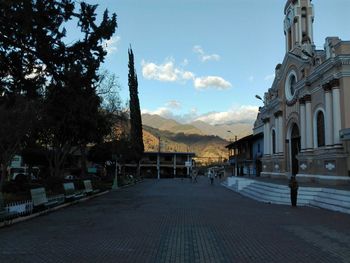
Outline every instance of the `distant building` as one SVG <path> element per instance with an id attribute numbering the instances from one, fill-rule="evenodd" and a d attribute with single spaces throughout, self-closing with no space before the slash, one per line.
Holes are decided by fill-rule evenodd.
<path id="1" fill-rule="evenodd" d="M 261 158 L 263 155 L 263 133 L 258 133 L 256 134 L 249 135 L 231 143 L 225 147 L 229 149 L 229 163 L 232 168 L 232 175 L 241 176 L 260 176 L 261 170 L 262 169 Z"/>
<path id="2" fill-rule="evenodd" d="M 193 163 L 192 159 L 195 155 L 195 153 L 187 152 L 145 152 L 140 162 L 141 168 L 141 174 L 143 177 L 150 178 L 167 178 L 184 177 L 188 176 L 191 168 L 190 167 Z"/>
<path id="3" fill-rule="evenodd" d="M 343 41 L 337 37 L 330 37 L 326 38 L 323 50 L 316 50 L 313 40 L 314 7 L 310 0 L 287 0 L 284 11 L 285 15 L 284 26 L 286 53 L 282 64 L 278 64 L 275 69 L 275 78 L 271 88 L 264 95 L 264 106 L 260 110 L 260 116 L 263 121 L 264 147 L 264 154 L 262 161 L 262 176 L 288 177 L 295 174 L 300 179 L 321 181 L 331 179 L 335 181 L 345 181 L 349 179 L 350 173 L 350 142 L 341 139 L 340 132 L 350 128 L 350 41 Z"/>

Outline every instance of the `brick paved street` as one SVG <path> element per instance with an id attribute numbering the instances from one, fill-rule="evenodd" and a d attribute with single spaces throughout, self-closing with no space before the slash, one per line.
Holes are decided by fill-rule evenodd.
<path id="1" fill-rule="evenodd" d="M 192 184 L 186 180 L 175 179 L 163 180 L 147 180 L 133 187 L 125 188 L 79 204 L 5 228 L 0 229 L 0 262 L 155 262 L 309 262 L 350 262 L 350 215 L 304 207 L 294 209 L 290 207 L 260 203 L 243 197 L 217 184 L 213 186 L 209 185 L 206 178 L 200 178 L 199 184 Z"/>

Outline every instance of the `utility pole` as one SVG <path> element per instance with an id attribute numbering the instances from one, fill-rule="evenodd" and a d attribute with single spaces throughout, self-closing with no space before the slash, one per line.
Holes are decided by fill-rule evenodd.
<path id="1" fill-rule="evenodd" d="M 237 139 L 237 135 L 235 135 L 235 140 L 237 149 L 234 149 L 235 155 L 235 169 L 236 167 L 235 171 L 236 170 L 235 172 L 235 176 L 238 176 L 238 165 L 237 160 L 238 162 L 237 158 L 238 152 Z"/>

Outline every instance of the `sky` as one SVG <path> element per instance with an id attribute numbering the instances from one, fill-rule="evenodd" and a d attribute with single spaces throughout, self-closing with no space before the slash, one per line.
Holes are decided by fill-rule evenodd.
<path id="1" fill-rule="evenodd" d="M 255 95 L 263 96 L 273 82 L 275 66 L 283 61 L 286 52 L 283 25 L 285 0 L 89 0 L 86 2 L 100 5 L 97 10 L 100 16 L 106 8 L 117 15 L 118 27 L 113 37 L 106 43 L 108 54 L 102 67 L 117 76 L 122 100 L 127 101 L 129 96 L 128 85 L 128 49 L 131 44 L 135 58 L 135 67 L 138 77 L 140 106 L 142 113 L 158 114 L 185 123 L 196 120 L 201 120 L 214 125 L 219 124 L 243 122 L 253 123 L 262 101 L 256 99 Z M 314 25 L 314 43 L 318 49 L 323 49 L 326 36 L 338 36 L 343 40 L 350 40 L 350 0 L 313 0 L 315 16 Z"/>

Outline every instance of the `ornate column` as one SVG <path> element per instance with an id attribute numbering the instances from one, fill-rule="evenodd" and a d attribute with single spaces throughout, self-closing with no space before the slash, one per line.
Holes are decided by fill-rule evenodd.
<path id="1" fill-rule="evenodd" d="M 282 111 L 278 111 L 274 114 L 275 118 L 276 138 L 276 153 L 283 153 L 284 140 L 283 139 L 283 113 Z"/>
<path id="2" fill-rule="evenodd" d="M 275 153 L 278 153 L 279 151 L 279 132 L 280 134 L 279 127 L 279 123 L 278 114 L 277 116 L 275 112 L 274 116 L 275 118 L 274 122 L 275 128 L 275 137 L 274 139 L 271 135 L 271 140 L 275 139 Z M 273 146 L 274 142 L 272 140 L 271 142 L 271 153 L 273 153 Z"/>
<path id="3" fill-rule="evenodd" d="M 341 118 L 340 99 L 340 89 L 339 84 L 340 84 L 338 79 L 334 79 L 331 83 L 332 88 L 333 108 L 333 133 L 334 145 L 338 145 L 341 144 L 339 136 L 339 132 L 341 128 Z"/>
<path id="4" fill-rule="evenodd" d="M 263 120 L 264 124 L 264 155 L 269 155 L 271 154 L 270 147 L 271 142 L 270 137 L 270 122 L 269 124 L 270 119 L 268 118 L 266 118 Z"/>
<path id="5" fill-rule="evenodd" d="M 312 124 L 312 120 L 311 101 L 311 95 L 307 95 L 304 97 L 305 103 L 306 121 L 306 149 L 309 150 L 313 149 L 313 135 Z"/>
<path id="6" fill-rule="evenodd" d="M 309 35 L 311 42 L 312 45 L 314 43 L 313 34 L 313 17 L 311 16 L 309 16 L 308 27 L 309 27 L 308 29 Z"/>
<path id="7" fill-rule="evenodd" d="M 305 101 L 302 97 L 300 100 L 299 98 L 300 112 L 300 125 L 301 147 L 301 151 L 305 151 L 306 147 L 306 116 L 305 105 Z"/>
<path id="8" fill-rule="evenodd" d="M 332 95 L 332 86 L 328 83 L 324 85 L 323 84 L 323 88 L 325 93 L 325 142 L 326 146 L 331 146 L 334 144 L 333 141 L 333 114 Z"/>
<path id="9" fill-rule="evenodd" d="M 283 153 L 284 151 L 284 133 L 283 116 L 283 112 L 281 111 L 279 115 L 279 141 L 278 146 L 279 144 L 278 150 L 279 148 L 278 152 L 280 153 Z"/>
<path id="10" fill-rule="evenodd" d="M 298 18 L 296 16 L 294 19 L 294 23 L 295 39 L 295 43 L 296 41 L 299 45 L 301 42 L 301 40 L 299 34 L 300 31 L 299 30 Z"/>

